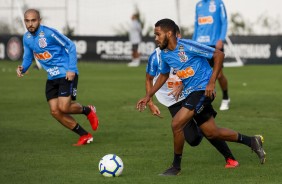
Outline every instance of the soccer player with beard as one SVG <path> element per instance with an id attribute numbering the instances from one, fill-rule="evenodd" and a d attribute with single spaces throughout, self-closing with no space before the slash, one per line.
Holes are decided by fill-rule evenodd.
<path id="1" fill-rule="evenodd" d="M 175 22 L 169 19 L 163 19 L 156 22 L 154 31 L 156 43 L 162 51 L 160 55 L 161 63 L 160 75 L 151 90 L 147 92 L 145 97 L 140 99 L 135 106 L 139 111 L 143 111 L 152 97 L 163 85 L 169 77 L 169 74 L 172 68 L 176 74 L 181 80 L 184 86 L 183 93 L 185 99 L 181 108 L 172 119 L 172 126 L 174 145 L 174 160 L 181 160 L 184 136 L 183 129 L 187 123 L 192 123 L 189 121 L 193 118 L 199 118 L 203 124 L 199 124 L 200 129 L 208 139 L 217 139 L 231 142 L 235 142 L 243 144 L 251 148 L 258 156 L 261 164 L 265 164 L 265 159 L 266 153 L 262 147 L 263 139 L 262 135 L 248 136 L 230 129 L 217 127 L 213 116 L 214 110 L 211 104 L 214 98 L 215 83 L 221 68 L 224 56 L 224 55 L 220 50 L 200 44 L 197 42 L 191 40 L 181 39 L 177 39 L 176 35 Z M 172 172 L 178 174 L 181 170 L 178 163 L 173 162 L 172 167 L 168 168 L 166 172 Z M 206 59 L 214 58 L 214 66 L 213 71 Z"/>
<path id="2" fill-rule="evenodd" d="M 170 72 L 168 80 L 165 83 L 156 93 L 155 95 L 158 101 L 162 104 L 167 107 L 172 117 L 181 109 L 183 101 L 185 98 L 182 94 L 178 97 L 178 93 L 181 93 L 182 89 L 182 82 L 177 76 L 173 69 Z M 146 71 L 146 92 L 149 92 L 156 81 L 160 73 L 160 58 L 161 50 L 157 47 L 154 52 L 149 57 L 147 66 Z M 191 146 L 195 146 L 199 145 L 203 137 L 200 129 L 196 124 L 203 124 L 202 120 L 196 117 L 191 120 L 191 123 L 187 123 L 183 129 L 185 139 L 187 143 Z M 224 157 L 226 162 L 225 168 L 235 168 L 239 166 L 239 164 L 234 157 L 228 146 L 225 141 L 213 139 L 207 139 Z M 161 113 L 158 107 L 154 103 L 152 98 L 148 103 L 148 106 L 152 114 L 155 116 L 161 117 Z M 178 170 L 168 170 L 160 175 L 174 175 L 178 174 Z M 181 157 L 176 156 L 173 162 L 178 165 L 177 167 L 181 168 Z M 176 24 L 176 33 L 178 38 L 181 38 L 180 29 Z M 214 110 L 213 116 L 215 117 L 217 113 Z M 184 145 L 184 139 L 183 141 L 183 147 Z M 177 100 L 175 96 L 178 98 Z"/>
<path id="3" fill-rule="evenodd" d="M 51 115 L 64 126 L 78 134 L 80 137 L 78 141 L 74 146 L 80 146 L 89 143 L 93 141 L 93 136 L 80 126 L 77 122 L 70 114 L 85 114 L 91 125 L 93 130 L 97 129 L 99 123 L 95 107 L 91 105 L 87 106 L 83 106 L 74 101 L 76 98 L 78 79 L 78 74 L 76 50 L 74 43 L 71 40 L 54 29 L 43 25 L 41 25 L 41 19 L 39 11 L 34 9 L 28 9 L 24 14 L 24 19 L 25 25 L 28 31 L 24 34 L 23 39 L 24 52 L 22 65 L 17 67 L 17 77 L 23 77 L 23 75 L 29 68 L 32 63 L 33 57 L 37 59 L 45 70 L 47 71 L 48 77 L 46 84 L 46 89 L 45 93 L 49 106 Z"/>

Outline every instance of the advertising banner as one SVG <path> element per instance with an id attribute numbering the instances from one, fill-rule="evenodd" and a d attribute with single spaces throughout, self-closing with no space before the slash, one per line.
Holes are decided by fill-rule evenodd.
<path id="1" fill-rule="evenodd" d="M 225 45 L 225 64 L 235 63 L 244 65 L 251 64 L 282 64 L 282 36 L 230 36 L 228 41 Z M 86 36 L 74 36 L 69 38 L 74 42 L 76 46 L 78 59 L 82 61 L 101 62 L 128 62 L 131 58 L 131 45 L 127 37 L 108 37 Z M 23 52 L 22 43 L 22 36 L 12 35 L 0 35 L 0 60 L 21 60 Z M 142 61 L 147 61 L 148 57 L 152 53 L 156 46 L 153 37 L 145 37 L 139 47 L 139 52 L 140 52 Z"/>

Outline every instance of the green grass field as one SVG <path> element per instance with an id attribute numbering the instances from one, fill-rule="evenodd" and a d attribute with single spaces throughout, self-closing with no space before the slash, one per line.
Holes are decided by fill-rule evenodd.
<path id="1" fill-rule="evenodd" d="M 171 164 L 173 155 L 172 136 L 170 125 L 171 118 L 167 109 L 159 104 L 164 118 L 160 119 L 151 115 L 148 111 L 141 113 L 135 109 L 135 104 L 145 93 L 145 64 L 137 68 L 129 68 L 124 64 L 98 64 L 83 62 L 79 63 L 80 74 L 77 101 L 84 105 L 93 104 L 97 107 L 97 112 L 100 119 L 100 126 L 97 132 L 93 132 L 85 116 L 81 115 L 74 116 L 82 126 L 94 135 L 94 143 L 80 147 L 72 147 L 78 138 L 76 134 L 68 130 L 55 121 L 50 115 L 44 92 L 46 76 L 45 72 L 31 68 L 28 74 L 21 79 L 16 77 L 15 69 L 19 62 L 0 61 L 0 99 L 0 137 L 1 141 L 0 162 L 0 183 L 7 184 L 13 183 L 28 184 L 88 184 L 113 183 L 144 184 L 217 183 L 246 183 L 282 183 L 281 171 L 282 165 L 281 159 L 282 107 L 281 93 L 282 94 L 281 76 L 282 65 L 263 66 L 249 66 L 234 68 L 225 68 L 224 71 L 229 80 L 229 91 L 231 99 L 231 110 L 224 112 L 218 112 L 217 121 L 218 126 L 227 127 L 248 135 L 263 134 L 265 141 L 264 147 L 267 153 L 267 159 L 265 165 L 260 165 L 256 154 L 251 152 L 250 148 L 240 144 L 228 143 L 241 167 L 234 169 L 224 169 L 225 162 L 222 156 L 205 139 L 196 149 L 185 145 L 182 163 L 182 174 L 177 177 L 163 177 L 157 176 Z M 115 178 L 105 178 L 98 173 L 98 161 L 107 153 L 115 153 L 121 157 L 125 166 L 122 176 Z M 214 103 L 214 107 L 218 109 L 222 93 L 218 90 L 218 97 Z"/>

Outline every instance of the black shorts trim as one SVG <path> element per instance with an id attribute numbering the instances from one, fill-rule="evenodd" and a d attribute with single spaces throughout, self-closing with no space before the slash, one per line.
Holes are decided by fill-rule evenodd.
<path id="1" fill-rule="evenodd" d="M 66 97 L 71 96 L 72 101 L 73 100 L 76 100 L 77 91 L 78 79 L 78 75 L 76 74 L 74 79 L 73 81 L 69 81 L 65 79 L 65 77 L 51 80 L 47 80 L 46 83 L 45 93 L 47 101 L 48 101 L 51 99 L 61 97 Z"/>

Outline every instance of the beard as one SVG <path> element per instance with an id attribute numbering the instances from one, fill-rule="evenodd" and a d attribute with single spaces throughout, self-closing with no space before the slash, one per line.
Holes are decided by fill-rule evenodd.
<path id="1" fill-rule="evenodd" d="M 39 26 L 35 27 L 29 27 L 28 30 L 31 34 L 35 34 L 37 31 L 39 27 Z"/>
<path id="2" fill-rule="evenodd" d="M 166 49 L 168 45 L 168 38 L 165 36 L 164 40 L 162 44 L 159 44 L 160 51 L 161 50 Z"/>

